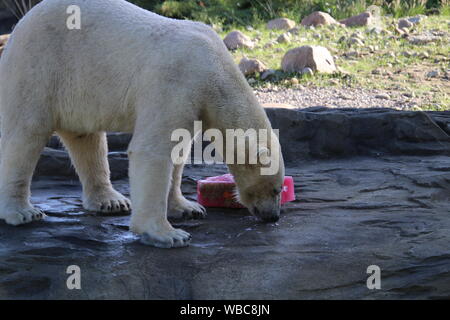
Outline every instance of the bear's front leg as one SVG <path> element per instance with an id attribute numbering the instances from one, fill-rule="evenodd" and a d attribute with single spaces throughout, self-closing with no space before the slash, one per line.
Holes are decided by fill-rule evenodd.
<path id="1" fill-rule="evenodd" d="M 183 230 L 173 228 L 167 219 L 167 206 L 168 196 L 173 165 L 170 155 L 169 145 L 160 147 L 152 146 L 153 151 L 146 151 L 138 147 L 130 147 L 137 144 L 132 142 L 130 146 L 129 155 L 130 165 L 129 170 L 130 176 L 131 198 L 133 209 L 130 226 L 131 231 L 141 235 L 141 241 L 146 244 L 162 248 L 182 247 L 190 245 L 191 235 Z"/>

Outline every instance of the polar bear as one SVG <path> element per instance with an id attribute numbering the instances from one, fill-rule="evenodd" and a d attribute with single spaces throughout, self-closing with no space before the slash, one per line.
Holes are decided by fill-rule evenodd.
<path id="1" fill-rule="evenodd" d="M 173 163 L 170 155 L 174 144 L 170 138 L 172 131 L 180 127 L 192 130 L 193 121 L 201 120 L 205 128 L 217 128 L 266 129 L 273 132 L 268 118 L 218 35 L 209 27 L 201 23 L 169 19 L 142 9 L 123 0 L 45 0 L 33 8 L 17 25 L 0 60 L 0 108 L 1 128 L 0 161 L 0 218 L 14 226 L 44 218 L 45 214 L 33 207 L 29 200 L 31 178 L 41 151 L 52 134 L 56 132 L 68 150 L 83 187 L 83 207 L 89 210 L 108 212 L 130 211 L 132 207 L 130 230 L 142 236 L 142 240 L 151 245 L 168 248 L 187 246 L 192 238 L 189 233 L 171 226 L 167 218 L 167 212 L 173 209 L 182 210 L 192 215 L 204 216 L 205 208 L 184 198 L 180 189 L 183 165 Z M 280 195 L 284 174 L 284 167 L 278 140 L 276 144 L 265 151 L 278 154 L 279 170 L 271 175 L 260 175 L 261 164 L 230 164 L 229 169 L 236 179 L 238 198 L 249 210 L 264 220 L 277 221 L 280 210 Z M 108 163 L 106 134 L 109 130 L 134 133 L 128 151 L 131 202 L 112 187 Z M 79 30 L 67 27 L 68 6 L 79 6 L 81 21 Z"/>

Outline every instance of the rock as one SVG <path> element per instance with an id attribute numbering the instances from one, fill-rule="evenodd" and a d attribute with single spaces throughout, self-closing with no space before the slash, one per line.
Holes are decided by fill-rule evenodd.
<path id="1" fill-rule="evenodd" d="M 364 40 L 364 36 L 361 32 L 357 31 L 359 32 L 355 32 L 351 34 L 351 37 L 361 39 L 359 40 Z"/>
<path id="2" fill-rule="evenodd" d="M 338 22 L 332 17 L 327 13 L 319 11 L 317 11 L 312 13 L 301 21 L 301 25 L 306 26 L 331 25 L 338 24 Z"/>
<path id="3" fill-rule="evenodd" d="M 352 58 L 359 57 L 360 55 L 360 53 L 358 51 L 354 50 L 353 51 L 349 51 L 343 54 L 347 57 L 350 58 Z"/>
<path id="4" fill-rule="evenodd" d="M 360 39 L 356 37 L 352 37 L 350 38 L 349 38 L 347 42 L 348 42 L 349 45 L 354 45 L 363 46 L 364 44 L 364 42 Z"/>
<path id="5" fill-rule="evenodd" d="M 409 58 L 413 55 L 411 53 L 407 51 L 403 51 L 401 54 L 407 58 Z"/>
<path id="6" fill-rule="evenodd" d="M 113 132 L 115 133 L 109 133 L 107 134 L 108 146 L 108 150 L 111 151 L 126 151 L 130 142 L 132 138 L 132 134 Z M 54 141 L 53 146 L 53 147 L 57 145 Z M 59 144 L 59 139 L 58 142 Z"/>
<path id="7" fill-rule="evenodd" d="M 384 54 L 384 56 L 392 58 L 395 58 L 396 56 L 394 52 L 388 52 Z"/>
<path id="8" fill-rule="evenodd" d="M 332 79 L 328 81 L 329 85 L 331 85 L 335 86 L 339 85 L 339 81 L 335 79 Z"/>
<path id="9" fill-rule="evenodd" d="M 421 52 L 419 55 L 420 58 L 422 59 L 426 59 L 430 57 L 429 53 L 425 51 L 426 52 Z"/>
<path id="10" fill-rule="evenodd" d="M 257 82 L 256 81 L 254 78 L 249 78 L 248 81 L 249 84 L 251 85 Z"/>
<path id="11" fill-rule="evenodd" d="M 296 24 L 294 21 L 286 18 L 279 18 L 269 21 L 267 24 L 267 29 L 271 30 L 275 29 L 276 30 L 288 30 L 293 28 Z"/>
<path id="12" fill-rule="evenodd" d="M 344 100 L 352 100 L 353 98 L 353 97 L 349 95 L 342 94 L 337 97 Z"/>
<path id="13" fill-rule="evenodd" d="M 383 94 L 379 94 L 375 95 L 375 98 L 379 99 L 388 100 L 390 99 L 390 96 L 388 94 L 382 93 Z"/>
<path id="14" fill-rule="evenodd" d="M 240 61 L 238 66 L 242 73 L 246 76 L 264 72 L 267 68 L 260 60 L 254 59 L 249 59 L 245 57 Z"/>
<path id="15" fill-rule="evenodd" d="M 406 19 L 400 19 L 398 22 L 398 28 L 401 29 L 409 29 L 413 27 L 413 23 Z"/>
<path id="16" fill-rule="evenodd" d="M 295 78 L 291 78 L 290 81 L 290 83 L 293 85 L 298 85 L 299 84 L 299 80 L 298 79 L 294 77 Z"/>
<path id="17" fill-rule="evenodd" d="M 283 33 L 285 34 L 281 34 L 277 39 L 277 42 L 280 43 L 290 43 L 291 41 L 291 35 L 288 33 Z"/>
<path id="18" fill-rule="evenodd" d="M 371 74 L 378 75 L 382 74 L 383 72 L 381 69 L 377 68 L 378 69 L 373 69 L 371 72 Z"/>
<path id="19" fill-rule="evenodd" d="M 314 75 L 314 71 L 311 68 L 307 67 L 305 68 L 300 72 L 304 75 L 308 76 L 312 76 Z"/>
<path id="20" fill-rule="evenodd" d="M 436 36 L 428 35 L 425 34 L 423 35 L 412 36 L 408 37 L 409 44 L 410 43 L 416 45 L 428 44 L 429 43 L 435 42 L 440 40 L 440 37 Z"/>
<path id="21" fill-rule="evenodd" d="M 333 58 L 330 53 L 325 47 L 317 46 L 312 46 L 307 45 L 295 48 L 288 51 L 284 56 L 281 63 L 282 69 L 286 72 L 301 72 L 304 68 L 308 67 L 315 71 L 325 73 L 332 73 L 336 71 L 336 67 Z"/>
<path id="22" fill-rule="evenodd" d="M 425 18 L 427 17 L 424 15 L 416 15 L 418 16 L 411 17 L 407 19 L 410 22 L 415 25 L 416 24 L 418 24 Z"/>
<path id="23" fill-rule="evenodd" d="M 368 30 L 370 31 L 367 31 L 371 34 L 375 34 L 379 35 L 384 33 L 386 31 L 380 27 L 374 26 L 376 27 L 374 27 Z"/>
<path id="24" fill-rule="evenodd" d="M 398 28 L 399 27 L 395 27 L 395 33 L 401 36 L 405 34 L 406 32 L 407 34 L 407 30 Z"/>
<path id="25" fill-rule="evenodd" d="M 318 153 L 325 157 L 335 156 L 339 154 L 348 156 L 349 154 L 360 155 L 369 153 L 373 155 L 375 150 L 384 154 L 400 154 L 404 152 L 418 156 L 422 155 L 441 154 L 450 155 L 450 126 L 446 131 L 442 129 L 450 122 L 450 117 L 447 112 L 439 113 L 428 113 L 402 112 L 384 109 L 354 109 L 346 111 L 326 108 L 319 112 L 312 112 L 307 109 L 300 112 L 293 110 L 283 114 L 267 109 L 267 114 L 274 128 L 291 128 L 299 133 L 297 134 L 290 133 L 280 130 L 280 140 L 287 162 L 305 158 L 304 152 Z M 305 145 L 299 149 L 299 141 L 304 141 Z M 320 118 L 323 122 L 317 123 Z M 329 141 L 324 137 L 329 136 Z M 289 123 L 284 122 L 289 119 Z M 382 126 L 383 130 L 379 130 Z"/>
<path id="26" fill-rule="evenodd" d="M 440 74 L 439 70 L 433 70 L 429 72 L 426 75 L 427 78 L 435 78 L 439 76 Z"/>
<path id="27" fill-rule="evenodd" d="M 260 76 L 260 79 L 264 81 L 266 80 L 270 80 L 270 79 L 275 77 L 276 73 L 276 71 L 272 69 L 268 69 L 268 70 L 263 71 Z"/>
<path id="28" fill-rule="evenodd" d="M 300 28 L 299 27 L 295 27 L 290 29 L 287 31 L 291 34 L 295 35 L 299 35 Z"/>
<path id="29" fill-rule="evenodd" d="M 241 48 L 248 48 L 250 49 L 254 47 L 254 44 L 252 40 L 247 36 L 241 32 L 236 30 L 227 34 L 227 35 L 223 40 L 226 46 L 229 50 L 235 50 Z"/>
<path id="30" fill-rule="evenodd" d="M 414 98 L 415 96 L 414 92 L 406 92 L 402 94 L 404 96 L 410 98 Z"/>
<path id="31" fill-rule="evenodd" d="M 63 150 L 58 150 L 46 147 L 42 153 L 35 171 L 35 176 L 54 176 L 76 178 L 77 175 L 67 152 Z M 115 180 L 118 179 L 122 179 L 128 176 L 128 158 L 126 152 L 109 152 L 108 157 L 111 173 L 111 179 Z"/>
<path id="32" fill-rule="evenodd" d="M 258 223 L 244 210 L 208 208 L 208 222 L 171 220 L 194 235 L 194 242 L 190 248 L 172 253 L 165 250 L 148 249 L 139 243 L 139 238 L 128 231 L 129 217 L 95 214 L 84 211 L 80 203 L 81 188 L 77 181 L 40 180 L 33 184 L 33 203 L 47 211 L 48 219 L 28 227 L 14 228 L 1 223 L 2 247 L 0 255 L 0 300 L 42 299 L 102 299 L 268 299 L 273 298 L 274 288 L 279 288 L 277 299 L 443 299 L 449 295 L 450 267 L 448 260 L 449 229 L 448 202 L 445 196 L 450 159 L 442 156 L 417 156 L 417 152 L 432 151 L 450 146 L 444 138 L 430 139 L 440 127 L 423 112 L 387 111 L 334 111 L 327 109 L 318 112 L 276 107 L 266 109 L 277 128 L 287 128 L 280 131 L 283 151 L 291 161 L 286 170 L 294 179 L 297 201 L 285 204 L 279 225 L 266 225 Z M 197 178 L 227 173 L 223 166 L 198 165 L 184 169 L 182 188 L 184 194 L 195 195 Z M 365 288 L 366 268 L 370 263 L 381 267 L 382 290 L 369 290 Z M 65 284 L 67 278 L 66 267 L 75 263 L 81 267 L 83 290 L 68 290 Z M 115 182 L 115 187 L 128 196 L 129 188 L 127 180 Z M 299 162 L 309 154 L 325 160 Z M 372 156 L 363 158 L 346 156 L 348 151 Z M 385 156 L 391 150 L 396 156 Z"/>
<path id="33" fill-rule="evenodd" d="M 373 17 L 370 12 L 364 12 L 360 14 L 340 21 L 340 23 L 341 23 L 348 27 L 359 26 L 367 26 L 373 23 Z"/>
<path id="34" fill-rule="evenodd" d="M 267 49 L 273 47 L 276 43 L 275 41 L 271 41 L 267 43 L 262 47 L 265 49 Z"/>

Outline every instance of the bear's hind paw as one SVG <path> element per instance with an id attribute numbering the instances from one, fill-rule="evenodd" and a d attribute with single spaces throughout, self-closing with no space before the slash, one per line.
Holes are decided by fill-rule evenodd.
<path id="1" fill-rule="evenodd" d="M 187 200 L 188 199 L 183 198 L 182 199 L 172 200 L 169 204 L 169 211 L 175 211 L 182 212 L 182 215 L 184 219 L 202 219 L 206 218 L 207 214 L 206 209 L 201 205 L 196 202 Z"/>

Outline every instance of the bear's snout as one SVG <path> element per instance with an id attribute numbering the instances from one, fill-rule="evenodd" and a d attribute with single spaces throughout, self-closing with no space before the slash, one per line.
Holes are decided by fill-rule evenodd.
<path id="1" fill-rule="evenodd" d="M 254 207 L 253 211 L 254 215 L 261 219 L 263 222 L 270 223 L 276 222 L 279 220 L 280 216 L 280 207 L 269 210 L 261 210 L 256 207 Z"/>

